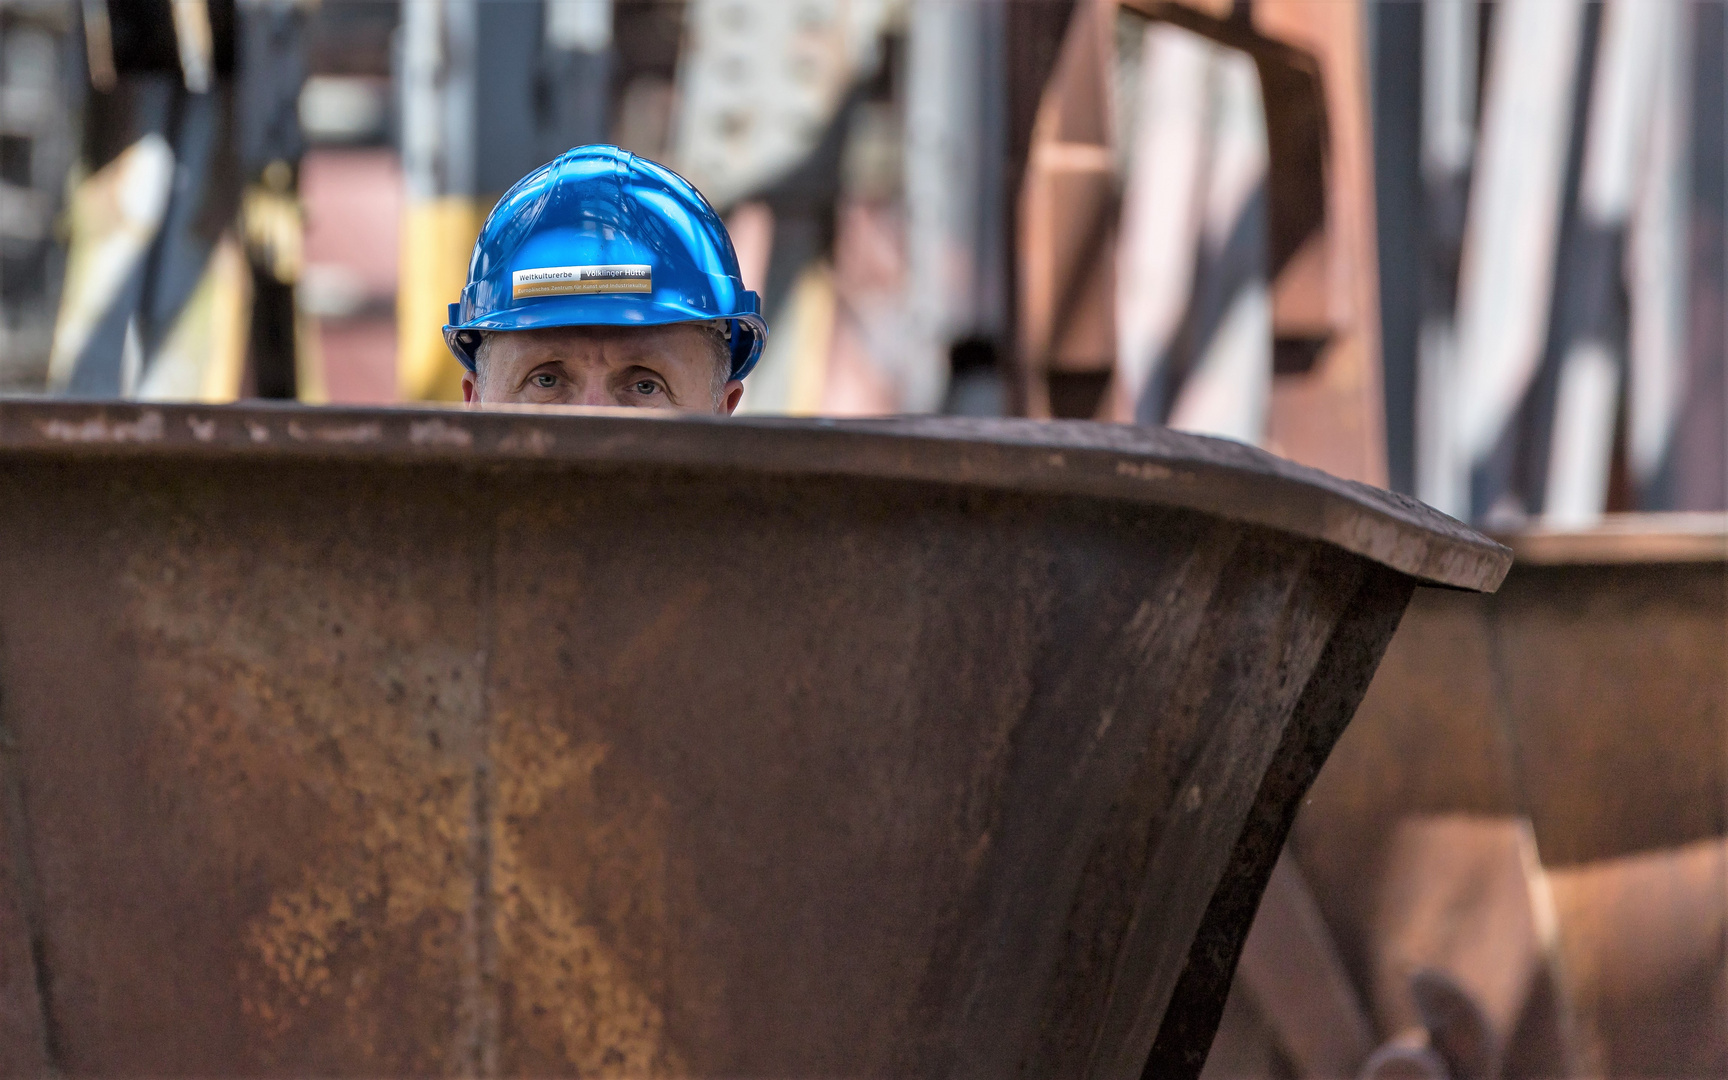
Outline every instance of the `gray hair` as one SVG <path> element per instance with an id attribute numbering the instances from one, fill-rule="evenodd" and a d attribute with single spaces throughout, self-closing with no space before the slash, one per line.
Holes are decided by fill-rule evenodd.
<path id="1" fill-rule="evenodd" d="M 732 325 L 731 320 L 715 319 L 696 324 L 710 340 L 715 355 L 716 375 L 713 387 L 713 393 L 716 404 L 720 403 L 726 383 L 731 379 L 733 362 L 731 345 Z"/>

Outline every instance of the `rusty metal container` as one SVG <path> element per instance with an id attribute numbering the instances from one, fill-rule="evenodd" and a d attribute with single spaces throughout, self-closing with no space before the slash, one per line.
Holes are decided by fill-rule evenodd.
<path id="1" fill-rule="evenodd" d="M 1728 1073 L 1728 563 L 1728 516 L 1625 515 L 1583 532 L 1531 532 L 1507 538 L 1518 559 L 1496 596 L 1426 590 L 1415 599 L 1348 733 L 1341 739 L 1296 822 L 1292 849 L 1383 1040 L 1421 1021 L 1409 983 L 1416 967 L 1445 975 L 1473 1000 L 1505 1075 L 1718 1076 Z M 1469 895 L 1448 895 L 1445 880 L 1508 837 L 1520 837 L 1526 854 L 1500 860 L 1507 893 L 1528 911 L 1507 912 L 1482 884 Z"/>
<path id="2" fill-rule="evenodd" d="M 613 416 L 8 403 L 0 408 L 0 712 L 5 738 L 0 894 L 0 1041 L 10 1071 L 92 1075 L 1140 1076 L 1193 1074 L 1205 1056 L 1240 943 L 1298 802 L 1357 703 L 1417 583 L 1492 590 L 1508 566 L 1506 551 L 1423 507 L 1231 444 L 1147 429 L 1017 422 L 656 420 Z"/>

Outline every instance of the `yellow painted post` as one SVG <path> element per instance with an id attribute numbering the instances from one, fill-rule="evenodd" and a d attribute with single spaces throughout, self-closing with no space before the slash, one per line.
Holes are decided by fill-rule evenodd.
<path id="1" fill-rule="evenodd" d="M 472 197 L 452 195 L 422 201 L 410 200 L 405 208 L 400 245 L 399 288 L 397 302 L 398 338 L 398 394 L 405 400 L 461 400 L 461 370 L 442 339 L 442 327 L 447 319 L 447 305 L 457 299 L 465 282 L 468 261 L 485 211 Z"/>

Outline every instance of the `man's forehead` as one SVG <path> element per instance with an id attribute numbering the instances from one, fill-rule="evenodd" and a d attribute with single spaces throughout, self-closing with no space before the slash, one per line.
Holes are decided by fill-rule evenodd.
<path id="1" fill-rule="evenodd" d="M 604 346 L 607 357 L 632 355 L 640 352 L 662 349 L 671 341 L 692 332 L 693 328 L 679 324 L 662 326 L 638 327 L 604 327 L 596 326 L 544 328 L 494 333 L 499 341 L 507 340 L 525 353 L 541 354 L 567 352 L 591 353 L 595 346 Z"/>

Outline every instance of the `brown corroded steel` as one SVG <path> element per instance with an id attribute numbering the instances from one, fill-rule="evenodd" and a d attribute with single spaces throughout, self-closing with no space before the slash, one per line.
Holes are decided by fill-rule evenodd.
<path id="1" fill-rule="evenodd" d="M 654 420 L 622 416 L 6 403 L 0 415 L 0 683 L 7 788 L 0 957 L 30 956 L 33 968 L 0 979 L 7 1065 L 82 1075 L 1138 1075 L 1153 1043 L 1197 1063 L 1252 912 L 1303 790 L 1353 708 L 1416 582 L 1494 588 L 1507 552 L 1423 507 L 1226 443 L 1145 429 L 966 421 Z"/>
<path id="2" fill-rule="evenodd" d="M 1527 1013 L 1509 1051 L 1527 1074 L 1555 1074 L 1573 1064 L 1590 1076 L 1722 1075 L 1728 1068 L 1728 962 L 1723 935 L 1728 913 L 1728 522 L 1721 514 L 1614 517 L 1586 532 L 1535 532 L 1511 538 L 1519 562 L 1492 599 L 1435 591 L 1418 593 L 1350 729 L 1311 791 L 1291 844 L 1363 992 L 1382 998 L 1403 993 L 1374 973 L 1399 820 L 1416 815 L 1471 815 L 1482 827 L 1529 828 L 1542 868 L 1559 1000 L 1531 1005 L 1568 1014 L 1555 1019 Z M 1506 927 L 1464 925 L 1459 938 L 1487 939 Z"/>

